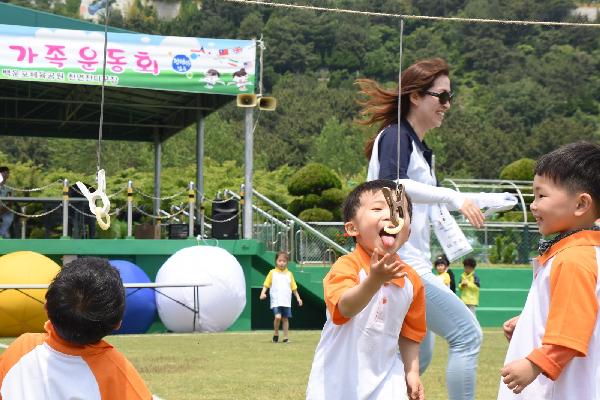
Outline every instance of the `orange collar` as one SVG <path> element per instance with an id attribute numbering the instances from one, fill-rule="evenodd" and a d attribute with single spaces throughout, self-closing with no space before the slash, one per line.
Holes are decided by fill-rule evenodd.
<path id="1" fill-rule="evenodd" d="M 86 355 L 88 356 L 101 353 L 113 347 L 113 346 L 102 340 L 97 343 L 88 345 L 79 345 L 71 343 L 61 338 L 56 332 L 50 320 L 45 322 L 44 328 L 47 332 L 45 342 L 54 349 L 64 354 L 75 356 L 82 356 Z"/>
<path id="2" fill-rule="evenodd" d="M 542 255 L 535 258 L 540 265 L 544 265 L 547 261 L 558 253 L 568 248 L 580 246 L 600 246 L 600 231 L 584 230 L 583 231 L 577 232 L 561 240 L 553 245 Z"/>
<path id="3" fill-rule="evenodd" d="M 360 261 L 360 264 L 368 276 L 370 272 L 371 254 L 367 253 L 367 252 L 361 245 L 357 243 L 355 252 L 356 252 Z M 404 287 L 405 281 L 404 283 L 404 278 L 396 278 L 390 281 L 390 282 L 401 288 Z M 407 265 L 401 260 L 396 253 L 394 260 L 399 260 L 403 265 Z"/>

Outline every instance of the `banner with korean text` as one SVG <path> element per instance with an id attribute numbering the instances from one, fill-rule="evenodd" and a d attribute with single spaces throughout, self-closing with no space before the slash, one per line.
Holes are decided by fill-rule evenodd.
<path id="1" fill-rule="evenodd" d="M 109 32 L 106 56 L 106 86 L 112 86 L 188 92 L 236 95 L 242 93 L 253 93 L 255 89 L 255 75 L 256 42 L 252 40 L 238 40 L 177 37 Z M 102 78 L 104 47 L 104 32 L 42 28 L 0 24 L 0 79 L 5 79 L 75 84 L 100 85 Z"/>

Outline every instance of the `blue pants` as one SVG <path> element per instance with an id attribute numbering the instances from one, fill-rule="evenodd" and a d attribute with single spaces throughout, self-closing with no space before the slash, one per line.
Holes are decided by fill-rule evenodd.
<path id="1" fill-rule="evenodd" d="M 476 318 L 460 299 L 453 293 L 437 278 L 431 273 L 427 273 L 421 276 L 426 292 L 426 313 L 428 332 L 420 347 L 420 373 L 422 374 L 431 362 L 434 346 L 434 333 L 447 340 L 449 347 L 449 354 L 446 375 L 446 380 L 449 400 L 473 400 L 475 396 L 476 372 L 479 352 L 482 340 L 482 331 Z"/>
<path id="2" fill-rule="evenodd" d="M 6 212 L 0 216 L 1 221 L 0 224 L 0 237 L 5 238 L 10 238 L 9 230 L 11 225 L 12 225 L 14 218 L 14 214 L 10 212 Z"/>

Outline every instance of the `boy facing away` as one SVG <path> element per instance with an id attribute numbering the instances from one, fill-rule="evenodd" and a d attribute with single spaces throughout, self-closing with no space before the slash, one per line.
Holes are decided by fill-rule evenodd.
<path id="1" fill-rule="evenodd" d="M 25 399 L 48 400 L 63 399 L 150 400 L 152 395 L 131 363 L 118 351 L 102 339 L 120 326 L 125 306 L 125 293 L 119 272 L 104 259 L 91 257 L 77 259 L 65 265 L 50 284 L 46 296 L 45 306 L 49 319 L 45 325 L 46 333 L 27 333 L 20 336 L 5 350 L 0 359 L 0 399 Z"/>
<path id="2" fill-rule="evenodd" d="M 279 251 L 275 256 L 276 267 L 269 272 L 265 280 L 261 291 L 260 298 L 262 300 L 266 299 L 266 291 L 270 288 L 270 307 L 274 314 L 274 334 L 272 340 L 276 344 L 279 340 L 279 328 L 281 323 L 283 324 L 284 338 L 282 343 L 288 343 L 289 320 L 292 316 L 291 309 L 291 297 L 293 293 L 300 307 L 303 303 L 298 292 L 296 283 L 292 272 L 288 270 L 288 254 L 284 251 Z"/>
<path id="3" fill-rule="evenodd" d="M 400 246 L 407 241 L 410 231 L 411 202 L 405 195 L 403 207 L 404 224 L 399 233 L 392 235 L 385 232 L 384 228 L 391 227 L 390 210 L 382 191 L 383 186 L 395 190 L 396 184 L 392 181 L 376 180 L 359 184 L 344 201 L 343 212 L 346 232 L 355 239 L 356 247 L 352 253 L 341 257 L 336 261 L 323 281 L 327 315 L 321 338 L 316 350 L 307 389 L 307 399 L 345 400 L 364 399 L 408 399 L 424 399 L 424 391 L 419 376 L 419 344 L 425 336 L 426 331 L 424 287 L 417 274 L 412 268 L 400 260 L 396 253 Z"/>
<path id="4" fill-rule="evenodd" d="M 558 234 L 555 238 L 540 244 L 540 256 L 533 260 L 534 279 L 521 315 L 505 322 L 504 333 L 510 342 L 502 374 L 498 399 L 557 400 L 573 399 L 600 400 L 600 319 L 597 311 L 600 298 L 600 229 L 593 224 L 600 215 L 600 145 L 580 142 L 563 146 L 539 159 L 536 166 L 533 184 L 534 200 L 530 207 L 542 235 Z"/>

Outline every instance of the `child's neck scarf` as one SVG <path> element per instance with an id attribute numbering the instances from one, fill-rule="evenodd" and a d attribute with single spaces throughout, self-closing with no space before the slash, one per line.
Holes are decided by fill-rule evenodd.
<path id="1" fill-rule="evenodd" d="M 554 244 L 571 235 L 584 230 L 600 231 L 600 226 L 594 225 L 593 227 L 568 231 L 560 234 L 553 238 L 549 240 L 540 239 L 539 244 L 538 250 L 540 255 L 542 255 L 548 251 Z"/>

